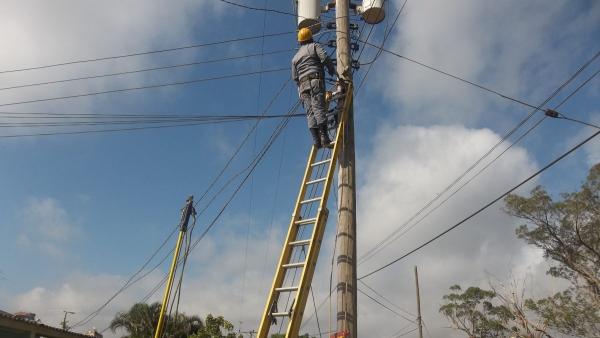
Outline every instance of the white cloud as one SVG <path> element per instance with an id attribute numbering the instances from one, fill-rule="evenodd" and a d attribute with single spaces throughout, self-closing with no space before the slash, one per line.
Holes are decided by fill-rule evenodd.
<path id="1" fill-rule="evenodd" d="M 374 152 L 360 162 L 368 164 L 362 169 L 364 182 L 359 191 L 359 256 L 389 234 L 457 177 L 501 138 L 487 129 L 470 129 L 456 125 L 422 127 L 406 126 L 381 128 L 376 138 Z M 440 328 L 447 324 L 437 313 L 442 296 L 450 285 L 458 283 L 487 286 L 488 273 L 505 278 L 512 272 L 525 274 L 542 270 L 536 268 L 545 263 L 539 251 L 527 251 L 523 242 L 514 235 L 515 221 L 501 211 L 499 203 L 414 255 L 365 280 L 406 309 L 414 309 L 414 291 L 412 281 L 412 264 L 420 267 L 424 314 L 434 336 L 448 335 L 447 331 Z M 515 147 L 439 209 L 371 260 L 367 261 L 359 267 L 359 276 L 407 252 L 452 225 L 523 179 L 536 169 L 536 165 L 523 148 Z M 366 298 L 361 303 L 361 314 L 378 313 L 382 315 L 378 322 L 365 320 L 361 324 L 363 335 L 370 332 L 378 336 L 389 335 L 399 325 L 393 317 Z"/>
<path id="2" fill-rule="evenodd" d="M 71 273 L 62 284 L 55 287 L 47 286 L 41 286 L 35 287 L 28 291 L 12 296 L 4 303 L 10 306 L 4 309 L 12 312 L 21 311 L 27 311 L 35 313 L 40 320 L 47 325 L 58 326 L 63 318 L 63 309 L 77 313 L 70 316 L 70 324 L 74 324 L 96 309 L 106 301 L 108 297 L 121 287 L 125 280 L 122 276 L 99 274 L 93 275 L 78 273 Z M 103 329 L 108 324 L 117 311 L 125 310 L 141 298 L 145 291 L 152 288 L 161 278 L 160 274 L 154 273 L 118 297 L 112 302 L 94 319 L 90 323 L 74 329 L 76 331 L 85 331 L 92 327 Z"/>
<path id="3" fill-rule="evenodd" d="M 398 23 L 398 27 L 387 44 L 390 49 L 469 80 L 483 84 L 511 96 L 538 103 L 568 77 L 572 71 L 593 55 L 594 50 L 588 50 L 590 35 L 596 28 L 600 10 L 598 3 L 590 3 L 586 8 L 575 13 L 569 1 L 557 1 L 550 5 L 543 1 L 506 1 L 493 3 L 465 0 L 450 2 L 442 1 L 409 1 Z M 522 117 L 526 109 L 498 97 L 387 54 L 374 69 L 379 76 L 371 79 L 378 93 L 382 93 L 393 104 L 403 104 L 403 109 L 397 113 L 404 123 L 465 123 L 469 125 L 483 122 L 504 127 L 515 118 Z M 562 28 L 556 21 L 568 21 L 572 23 Z M 555 46 L 560 40 L 560 47 Z"/>
<path id="4" fill-rule="evenodd" d="M 63 245 L 77 238 L 81 231 L 80 227 L 75 224 L 71 217 L 67 212 L 55 199 L 49 198 L 31 198 L 25 207 L 20 213 L 24 222 L 20 228 L 21 233 L 17 235 L 19 245 L 30 248 L 34 247 L 42 252 L 51 256 L 61 258 L 64 254 Z"/>
<path id="5" fill-rule="evenodd" d="M 151 2 L 131 0 L 127 1 L 55 1 L 51 2 L 43 1 L 5 1 L 0 16 L 0 31 L 4 32 L 3 51 L 0 55 L 0 71 L 66 62 L 76 60 L 104 57 L 178 46 L 189 44 L 198 37 L 194 28 L 198 19 L 195 14 L 201 11 L 207 16 L 222 11 L 222 6 L 213 1 L 182 1 L 174 5 L 168 1 Z M 125 71 L 175 63 L 183 60 L 190 61 L 203 52 L 198 49 L 192 49 L 174 53 L 166 53 L 110 60 L 28 71 L 2 74 L 2 87 Z M 34 87 L 0 91 L 0 104 L 55 97 L 137 86 L 144 84 L 166 82 L 175 78 L 181 79 L 182 72 L 161 73 L 149 72 Z M 97 112 L 99 105 L 107 103 L 107 94 L 63 100 L 3 107 L 2 111 L 31 112 L 57 112 L 80 113 Z M 120 110 L 125 109 L 124 103 L 139 107 L 143 103 L 141 95 L 117 95 L 110 96 L 112 101 L 122 102 Z M 155 97 L 168 94 L 169 88 L 162 90 L 153 90 L 151 94 Z M 18 130 L 13 128 L 14 133 L 24 133 L 24 129 Z M 209 34 L 210 30 L 204 27 L 203 34 Z M 0 117 L 0 121 L 15 121 Z"/>

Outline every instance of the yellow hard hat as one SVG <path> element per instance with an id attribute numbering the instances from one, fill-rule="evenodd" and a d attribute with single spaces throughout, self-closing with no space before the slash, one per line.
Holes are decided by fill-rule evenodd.
<path id="1" fill-rule="evenodd" d="M 298 37 L 298 42 L 304 42 L 308 41 L 312 39 L 312 33 L 310 29 L 305 27 L 303 28 L 301 28 L 298 32 L 297 39 Z"/>

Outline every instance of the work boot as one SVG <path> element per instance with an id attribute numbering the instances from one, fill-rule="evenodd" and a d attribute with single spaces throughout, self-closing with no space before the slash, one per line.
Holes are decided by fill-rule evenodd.
<path id="1" fill-rule="evenodd" d="M 323 148 L 324 147 L 329 148 L 333 148 L 333 144 L 332 144 L 330 139 L 329 138 L 327 127 L 327 123 L 322 123 L 324 124 L 319 125 L 319 128 L 320 142 Z"/>
<path id="2" fill-rule="evenodd" d="M 321 140 L 318 128 L 309 128 L 310 132 L 313 139 L 314 146 L 318 149 L 322 147 Z"/>

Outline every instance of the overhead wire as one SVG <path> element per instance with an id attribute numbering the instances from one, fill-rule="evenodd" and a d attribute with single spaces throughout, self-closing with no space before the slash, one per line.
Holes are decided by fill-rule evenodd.
<path id="1" fill-rule="evenodd" d="M 143 275 L 132 281 L 139 273 L 139 272 L 132 276 L 128 282 L 119 290 L 104 304 L 98 309 L 86 317 L 86 321 L 77 322 L 78 325 L 82 325 L 88 322 L 95 317 L 119 294 L 129 287 L 147 276 L 154 271 L 167 260 L 169 256 L 173 253 L 174 249 L 173 249 L 167 253 L 161 261 Z M 204 191 L 200 198 L 195 201 L 194 207 L 196 207 L 216 184 L 229 167 L 235 158 L 239 153 L 252 133 L 252 129 L 242 141 L 221 170 Z M 271 109 L 277 99 L 290 82 L 289 78 L 283 84 L 266 106 L 261 116 L 265 116 Z M 145 296 L 141 300 L 141 302 L 146 302 L 160 287 L 166 281 L 167 275 L 162 281 Z M 208 208 L 214 199 L 208 202 L 206 207 L 197 214 L 199 217 Z M 293 116 L 293 111 L 289 111 L 286 115 Z M 148 262 L 139 270 L 141 271 L 147 266 Z M 177 229 L 177 226 L 170 235 L 172 236 Z M 220 194 L 222 191 L 221 189 L 216 195 Z M 194 245 L 195 246 L 200 241 L 196 241 Z M 109 328 L 105 328 L 102 332 L 106 331 Z M 157 254 L 155 254 L 148 260 L 150 260 Z M 191 248 L 187 250 L 189 254 Z M 166 243 L 170 237 L 165 240 Z M 195 222 L 192 231 L 196 223 Z"/>
<path id="2" fill-rule="evenodd" d="M 266 37 L 268 38 L 288 35 L 296 33 L 294 31 L 272 33 L 255 36 L 250 36 L 203 43 L 199 43 L 169 48 L 123 54 L 111 56 L 99 57 L 67 61 L 51 64 L 44 65 L 10 69 L 4 70 L 0 70 L 0 74 L 19 72 L 42 69 L 50 68 L 69 65 L 102 61 L 112 60 L 131 57 L 147 55 L 161 53 L 212 46 L 237 42 L 253 40 Z"/>
<path id="3" fill-rule="evenodd" d="M 545 171 L 553 166 L 578 149 L 593 139 L 600 134 L 600 131 L 597 131 L 562 154 L 537 171 L 532 174 L 525 179 L 502 194 L 489 202 L 469 215 L 437 235 L 403 255 L 369 272 L 358 278 L 360 280 L 368 277 L 383 270 L 418 251 L 465 223 L 508 195 L 524 185 Z"/>
<path id="4" fill-rule="evenodd" d="M 84 324 L 88 322 L 87 319 L 93 314 L 97 314 L 103 309 L 120 293 L 125 290 L 134 278 L 141 273 L 161 250 L 172 237 L 175 233 L 177 231 L 177 227 L 174 228 L 165 239 L 159 246 L 142 265 L 124 284 L 120 289 L 109 298 L 106 302 L 101 305 L 101 309 L 99 308 L 83 319 L 73 324 L 71 327 L 76 327 Z"/>
<path id="5" fill-rule="evenodd" d="M 390 337 L 391 338 L 396 338 L 399 336 L 397 335 L 402 335 L 405 330 L 413 324 L 408 323 L 410 324 L 404 326 L 398 330 L 393 333 Z M 414 330 L 410 330 L 412 331 L 408 331 L 408 333 L 414 332 Z"/>
<path id="6" fill-rule="evenodd" d="M 441 202 L 422 217 L 406 229 L 395 238 L 392 241 L 396 240 L 417 225 L 444 204 L 451 198 L 480 175 L 482 173 L 509 150 L 519 143 L 523 139 L 532 131 L 540 125 L 546 118 L 551 117 L 568 120 L 599 129 L 599 126 L 579 120 L 566 117 L 561 113 L 557 116 L 551 116 L 547 114 L 543 116 L 537 121 L 513 142 L 500 153 L 490 161 L 476 173 L 461 185 Z M 596 76 L 598 72 L 596 72 L 573 91 L 568 97 L 569 99 L 584 86 L 594 77 Z M 563 100 L 553 108 L 553 112 L 557 110 L 568 100 Z"/>
<path id="7" fill-rule="evenodd" d="M 257 166 L 262 160 L 275 141 L 288 124 L 289 120 L 283 120 L 275 129 L 261 150 L 248 166 L 240 171 L 240 173 L 247 172 L 243 179 L 239 182 L 237 187 L 230 195 L 218 212 L 207 225 L 200 235 L 193 242 L 189 251 L 193 251 L 220 218 L 231 202 L 239 192 Z M 146 301 L 163 285 L 167 278 L 165 277 L 147 294 L 141 299 Z M 296 102 L 289 111 L 290 114 L 294 112 L 299 106 L 299 101 Z"/>
<path id="8" fill-rule="evenodd" d="M 414 320 L 407 317 L 392 309 L 378 300 L 367 293 L 360 288 L 360 287 L 356 286 L 356 290 L 364 295 L 383 308 L 394 314 L 400 318 L 412 323 L 416 323 L 415 322 Z"/>
<path id="9" fill-rule="evenodd" d="M 234 74 L 222 75 L 190 80 L 156 84 L 116 89 L 91 92 L 69 95 L 54 97 L 28 100 L 5 103 L 0 103 L 0 107 L 5 106 L 9 106 L 32 103 L 69 99 L 115 93 L 134 91 L 167 87 L 186 85 L 218 80 L 223 80 L 254 75 L 268 73 L 272 73 L 284 71 L 289 71 L 288 67 L 283 68 L 278 68 Z"/>
<path id="10" fill-rule="evenodd" d="M 93 79 L 119 76 L 161 70 L 171 69 L 201 65 L 236 60 L 245 59 L 262 56 L 280 54 L 293 51 L 296 49 L 285 49 L 281 50 L 277 50 L 265 52 L 248 54 L 214 59 L 200 60 L 192 62 L 161 66 L 137 69 L 133 70 L 109 73 L 85 76 L 75 77 L 64 79 L 40 82 L 17 85 L 2 87 L 0 87 L 0 91 L 4 91 L 24 88 L 33 87 L 56 84 Z"/>
<path id="11" fill-rule="evenodd" d="M 503 94 L 500 92 L 482 85 L 455 75 L 432 66 L 426 64 L 409 57 L 400 54 L 387 49 L 381 46 L 378 46 L 367 41 L 360 40 L 362 42 L 401 59 L 405 60 L 449 77 L 464 83 L 496 95 L 502 98 L 509 100 L 527 107 L 536 109 L 538 107 L 519 99 Z"/>
<path id="12" fill-rule="evenodd" d="M 249 191 L 250 189 L 249 208 L 249 219 L 246 225 L 246 235 L 244 253 L 244 265 L 242 281 L 241 300 L 239 310 L 239 326 L 238 330 L 242 331 L 242 316 L 244 308 L 245 295 L 246 291 L 247 266 L 248 262 L 248 253 L 250 234 L 250 229 L 253 228 L 253 204 L 254 182 L 254 176 L 251 175 Z M 262 90 L 262 82 L 263 78 L 261 73 L 258 77 L 257 93 L 256 97 L 257 105 L 256 103 L 257 115 L 260 111 L 260 107 Z M 261 53 L 259 60 L 259 70 L 263 70 L 265 40 L 264 37 L 261 41 Z M 254 132 L 254 139 L 252 153 L 255 156 L 258 133 L 258 128 Z M 263 22 L 262 33 L 264 34 L 266 31 L 267 11 L 263 12 Z M 268 0 L 264 0 L 264 6 L 266 9 Z"/>
<path id="13" fill-rule="evenodd" d="M 366 79 L 374 64 L 381 54 L 384 47 L 385 43 L 390 35 L 393 31 L 397 23 L 399 18 L 403 11 L 408 0 L 405 0 L 404 2 L 398 11 L 397 15 L 396 15 L 394 20 L 388 31 L 384 32 L 384 37 L 381 44 L 378 48 L 379 49 L 371 62 L 360 65 L 364 65 L 368 64 L 369 66 L 367 70 L 361 79 L 361 81 L 358 86 L 357 91 L 361 89 Z M 368 38 L 366 38 L 364 46 L 368 45 L 367 44 Z"/>
<path id="14" fill-rule="evenodd" d="M 485 153 L 479 158 L 475 162 L 439 193 L 429 201 L 394 231 L 367 251 L 359 260 L 359 265 L 363 263 L 388 246 L 397 239 L 396 235 L 409 224 L 424 212 L 447 192 L 449 191 L 481 163 L 486 158 L 491 154 L 503 143 L 507 140 L 526 123 L 532 118 L 534 114 L 544 106 L 586 69 L 600 55 L 600 51 L 580 67 L 547 98 L 536 108 L 531 111 L 525 118 L 518 123 Z M 542 122 L 540 120 L 520 137 L 519 141 L 528 134 Z M 490 164 L 494 162 L 512 146 L 511 144 L 509 147 L 493 160 L 485 167 L 475 177 L 485 170 Z M 452 194 L 455 194 L 473 179 L 473 178 Z M 440 205 L 446 202 L 450 198 L 446 198 Z M 431 210 L 427 215 L 431 214 Z M 564 100 L 561 105 L 565 102 Z"/>
<path id="15" fill-rule="evenodd" d="M 384 300 L 390 305 L 409 316 L 416 317 L 414 318 L 418 317 L 414 314 L 406 310 L 395 304 L 390 300 L 377 291 L 372 287 L 362 280 L 359 280 L 359 282 L 369 289 L 372 292 L 379 297 Z"/>

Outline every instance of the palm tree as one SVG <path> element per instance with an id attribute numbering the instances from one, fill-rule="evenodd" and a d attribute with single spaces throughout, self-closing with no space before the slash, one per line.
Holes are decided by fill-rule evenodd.
<path id="1" fill-rule="evenodd" d="M 129 333 L 121 338 L 152 338 L 159 317 L 161 305 L 160 303 L 147 304 L 145 303 L 137 303 L 130 308 L 128 312 L 121 312 L 117 314 L 110 324 L 110 329 L 114 332 L 119 329 L 123 329 Z M 198 316 L 187 316 L 184 314 L 178 314 L 175 316 L 167 316 L 163 338 L 186 338 L 190 335 L 196 333 L 202 326 L 202 322 Z"/>

